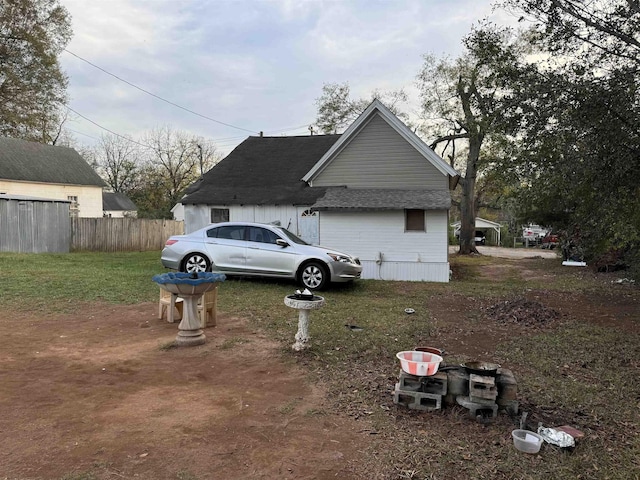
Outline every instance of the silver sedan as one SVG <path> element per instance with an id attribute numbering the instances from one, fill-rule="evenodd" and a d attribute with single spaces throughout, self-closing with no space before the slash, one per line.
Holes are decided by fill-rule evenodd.
<path id="1" fill-rule="evenodd" d="M 173 236 L 168 239 L 162 252 L 161 259 L 163 266 L 185 272 L 213 271 L 232 275 L 278 277 L 296 279 L 305 287 L 311 289 L 321 289 L 330 282 L 346 282 L 360 278 L 362 267 L 358 258 L 332 249 L 310 245 L 284 228 L 269 224 L 238 222 L 226 222 L 211 225 L 189 234 Z"/>

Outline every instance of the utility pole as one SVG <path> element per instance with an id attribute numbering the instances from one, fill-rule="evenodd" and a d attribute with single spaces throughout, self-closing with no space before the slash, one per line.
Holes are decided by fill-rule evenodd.
<path id="1" fill-rule="evenodd" d="M 199 144 L 196 145 L 199 150 L 199 155 L 200 171 L 201 175 L 200 176 L 201 180 L 203 177 L 203 153 L 202 146 Z"/>

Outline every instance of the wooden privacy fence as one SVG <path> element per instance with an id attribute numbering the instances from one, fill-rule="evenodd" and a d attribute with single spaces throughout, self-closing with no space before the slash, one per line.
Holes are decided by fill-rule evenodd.
<path id="1" fill-rule="evenodd" d="M 182 221 L 127 218 L 71 218 L 71 251 L 99 251 L 104 252 L 161 250 L 170 235 L 184 234 L 184 225 Z"/>

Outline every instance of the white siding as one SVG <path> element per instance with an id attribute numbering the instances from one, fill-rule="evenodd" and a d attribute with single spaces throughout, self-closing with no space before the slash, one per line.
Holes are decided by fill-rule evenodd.
<path id="1" fill-rule="evenodd" d="M 344 213 L 322 212 L 320 218 L 320 244 L 360 257 L 363 267 L 363 278 L 394 280 L 418 280 L 448 282 L 449 278 L 448 249 L 447 244 L 447 211 L 426 211 L 426 232 L 404 232 L 404 211 L 386 211 L 384 212 L 370 212 Z"/>
<path id="2" fill-rule="evenodd" d="M 279 205 L 255 206 L 250 205 L 246 206 L 192 205 L 185 205 L 184 209 L 185 221 L 185 233 L 190 233 L 201 228 L 211 223 L 211 219 L 210 212 L 211 208 L 229 208 L 229 221 L 240 221 L 266 223 L 279 222 L 284 227 L 296 234 L 300 233 L 298 227 L 298 212 L 310 207 L 296 207 L 292 205 L 281 206 Z"/>
<path id="3" fill-rule="evenodd" d="M 397 281 L 411 281 L 448 282 L 450 278 L 450 267 L 448 262 L 436 263 L 395 262 L 384 262 L 380 264 L 369 261 L 367 262 L 362 262 L 363 269 L 361 278 L 366 279 Z"/>
<path id="4" fill-rule="evenodd" d="M 0 180 L 0 193 L 60 200 L 67 200 L 69 196 L 74 196 L 78 197 L 78 203 L 79 207 L 78 216 L 96 218 L 103 216 L 102 193 L 102 188 L 98 186 L 67 185 L 59 184 L 35 183 Z"/>
<path id="5" fill-rule="evenodd" d="M 354 188 L 413 188 L 439 190 L 448 190 L 448 177 L 443 174 L 415 149 L 377 113 L 353 139 L 325 168 L 313 181 L 313 186 L 346 186 Z"/>

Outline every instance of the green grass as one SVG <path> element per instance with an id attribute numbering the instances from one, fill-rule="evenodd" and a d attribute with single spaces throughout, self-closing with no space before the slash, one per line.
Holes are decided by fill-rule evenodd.
<path id="1" fill-rule="evenodd" d="M 157 296 L 157 287 L 150 279 L 155 274 L 167 271 L 161 266 L 158 252 L 137 252 L 135 253 L 84 253 L 62 254 L 22 254 L 0 253 L 0 289 L 5 307 L 36 310 L 71 311 L 78 307 L 78 302 L 103 301 L 109 303 L 118 303 L 131 304 L 154 300 Z"/>
<path id="2" fill-rule="evenodd" d="M 297 312 L 285 306 L 282 298 L 297 288 L 293 282 L 261 280 L 228 280 L 219 286 L 218 311 L 243 317 L 281 343 L 283 358 L 307 368 L 312 378 L 322 381 L 329 391 L 333 407 L 356 418 L 366 417 L 378 434 L 366 456 L 367 468 L 383 478 L 492 478 L 509 479 L 640 478 L 639 385 L 640 335 L 609 328 L 603 328 L 575 321 L 565 323 L 551 331 L 520 336 L 500 346 L 495 355 L 515 367 L 522 406 L 549 422 L 571 423 L 589 434 L 570 455 L 547 447 L 540 456 L 526 456 L 513 450 L 509 434 L 515 424 L 508 419 L 485 427 L 468 420 L 454 409 L 442 414 L 417 414 L 390 406 L 390 388 L 397 379 L 396 352 L 429 342 L 432 329 L 430 302 L 439 296 L 485 300 L 509 298 L 534 290 L 572 300 L 573 296 L 594 293 L 615 300 L 620 290 L 585 269 L 563 269 L 557 260 L 505 260 L 488 257 L 461 257 L 451 256 L 454 280 L 448 284 L 409 282 L 365 281 L 335 286 L 322 293 L 328 301 L 325 307 L 312 313 L 310 325 L 311 349 L 293 355 L 290 348 L 298 321 Z M 72 312 L 82 302 L 132 303 L 157 301 L 158 291 L 150 276 L 165 271 L 160 265 L 158 252 L 116 254 L 76 253 L 65 255 L 30 255 L 0 254 L 0 289 L 5 310 Z M 219 347 L 225 349 L 244 343 L 244 339 L 233 337 Z M 297 405 L 283 404 L 281 414 L 289 414 Z M 468 318 L 481 322 L 479 312 L 469 311 Z M 624 292 L 640 301 L 637 289 Z M 416 311 L 412 316 L 403 312 L 408 306 Z M 355 332 L 344 325 L 355 325 L 363 329 Z M 185 470 L 177 478 L 193 478 Z M 90 479 L 90 472 L 76 477 Z"/>

